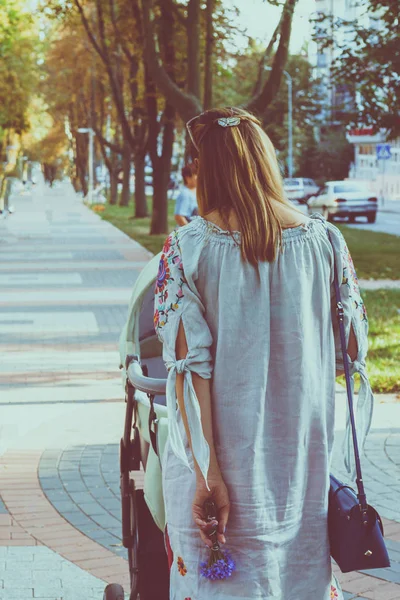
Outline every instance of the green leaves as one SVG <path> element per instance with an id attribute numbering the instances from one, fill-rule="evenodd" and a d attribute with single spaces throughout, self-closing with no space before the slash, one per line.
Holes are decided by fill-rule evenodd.
<path id="1" fill-rule="evenodd" d="M 36 49 L 39 42 L 31 13 L 22 8 L 22 3 L 17 0 L 0 0 L 0 130 L 13 130 L 17 133 L 22 133 L 28 127 L 27 112 L 37 79 Z"/>
<path id="2" fill-rule="evenodd" d="M 337 56 L 333 64 L 332 75 L 337 85 L 345 86 L 350 95 L 356 100 L 354 110 L 348 116 L 349 123 L 356 126 L 361 122 L 366 125 L 372 125 L 378 130 L 384 127 L 393 138 L 400 134 L 400 56 L 399 31 L 399 0 L 361 0 L 361 5 L 364 13 L 359 19 L 348 21 L 321 16 L 315 20 L 316 26 L 315 38 L 320 48 L 327 48 L 331 43 L 336 46 Z M 339 44 L 340 34 L 345 28 L 348 32 Z"/>

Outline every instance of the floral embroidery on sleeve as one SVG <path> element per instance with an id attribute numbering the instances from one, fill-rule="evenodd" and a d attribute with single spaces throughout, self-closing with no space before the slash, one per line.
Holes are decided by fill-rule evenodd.
<path id="1" fill-rule="evenodd" d="M 343 265 L 343 274 L 342 285 L 347 285 L 349 292 L 349 296 L 358 315 L 361 321 L 368 321 L 367 316 L 366 308 L 362 299 L 358 280 L 353 261 L 347 246 L 345 243 L 342 251 Z"/>
<path id="2" fill-rule="evenodd" d="M 170 313 L 178 310 L 184 297 L 183 287 L 186 282 L 183 270 L 182 258 L 177 233 L 175 230 L 167 239 L 164 245 L 158 271 L 156 282 L 155 293 L 158 298 L 154 315 L 154 326 L 157 333 L 167 324 Z"/>
<path id="3" fill-rule="evenodd" d="M 330 600 L 334 600 L 338 599 L 338 593 L 336 588 L 332 585 L 331 584 L 330 599 Z"/>

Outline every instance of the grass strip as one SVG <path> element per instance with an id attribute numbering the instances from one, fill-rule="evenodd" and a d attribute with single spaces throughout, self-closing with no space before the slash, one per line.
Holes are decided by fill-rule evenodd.
<path id="1" fill-rule="evenodd" d="M 400 237 L 393 235 L 352 228 L 336 224 L 344 235 L 350 250 L 359 278 L 366 279 L 400 279 Z M 134 207 L 132 202 L 128 207 L 111 206 L 107 204 L 103 212 L 99 213 L 102 218 L 110 222 L 129 236 L 137 241 L 147 249 L 155 254 L 161 251 L 166 234 L 150 236 L 150 218 L 138 219 L 133 219 Z M 168 222 L 169 232 L 175 228 L 174 213 L 175 200 L 169 200 L 168 205 Z M 149 213 L 150 211 L 150 197 L 149 199 Z"/>
<path id="2" fill-rule="evenodd" d="M 98 213 L 101 217 L 109 222 L 154 254 L 156 254 L 161 251 L 164 242 L 168 234 L 152 235 L 149 234 L 151 222 L 151 217 L 136 219 L 134 216 L 134 207 L 133 203 L 126 207 L 115 205 L 106 204 L 103 210 Z M 174 218 L 174 214 L 175 201 L 171 199 L 168 203 L 168 221 L 169 233 L 173 230 L 176 224 Z M 149 215 L 151 212 L 151 199 L 148 198 Z M 95 205 L 94 209 L 97 212 Z"/>
<path id="3" fill-rule="evenodd" d="M 335 223 L 342 232 L 345 238 L 354 262 L 358 277 L 364 279 L 400 279 L 400 236 L 393 235 L 348 227 Z"/>
<path id="4" fill-rule="evenodd" d="M 369 324 L 369 350 L 367 360 L 367 366 L 371 384 L 373 391 L 377 393 L 400 393 L 400 290 L 384 290 L 373 291 L 363 291 L 362 295 L 367 309 Z"/>

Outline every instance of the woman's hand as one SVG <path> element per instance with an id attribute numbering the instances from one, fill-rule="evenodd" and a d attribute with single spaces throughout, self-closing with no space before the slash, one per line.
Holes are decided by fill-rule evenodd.
<path id="1" fill-rule="evenodd" d="M 211 547 L 212 543 L 208 535 L 217 524 L 218 536 L 218 541 L 221 545 L 226 543 L 224 533 L 229 516 L 230 506 L 228 491 L 221 475 L 209 477 L 208 482 L 211 491 L 208 491 L 203 476 L 197 476 L 196 491 L 192 506 L 192 511 L 194 520 L 199 529 L 201 538 L 206 545 Z M 217 520 L 207 524 L 204 511 L 204 502 L 208 499 L 212 499 L 217 507 Z"/>

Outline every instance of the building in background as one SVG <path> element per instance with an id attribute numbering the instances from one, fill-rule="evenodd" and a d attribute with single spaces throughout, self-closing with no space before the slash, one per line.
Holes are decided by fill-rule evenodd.
<path id="1" fill-rule="evenodd" d="M 354 107 L 354 99 L 345 85 L 334 83 L 331 76 L 332 65 L 338 54 L 337 48 L 344 43 L 351 44 L 351 30 L 344 26 L 333 28 L 333 23 L 342 20 L 350 21 L 367 19 L 358 0 L 315 0 L 315 13 L 326 16 L 327 18 L 312 47 L 310 59 L 315 69 L 315 77 L 321 81 L 321 92 L 323 107 L 322 113 L 323 121 L 331 127 L 342 126 L 343 122 L 341 118 L 343 112 L 347 112 Z M 325 47 L 327 37 L 334 39 L 334 43 Z"/>
<path id="2" fill-rule="evenodd" d="M 388 141 L 384 130 L 374 135 L 372 128 L 365 128 L 354 129 L 349 131 L 347 137 L 350 143 L 354 145 L 355 151 L 355 157 L 354 162 L 350 169 L 349 178 L 359 181 L 365 182 L 382 203 L 392 200 L 400 200 L 400 137 L 393 141 Z"/>
<path id="3" fill-rule="evenodd" d="M 393 140 L 389 140 L 384 129 L 374 135 L 372 128 L 368 127 L 361 127 L 347 131 L 347 139 L 354 147 L 354 163 L 350 166 L 349 178 L 366 183 L 373 193 L 377 196 L 381 203 L 392 200 L 400 200 L 400 138 Z M 311 47 L 310 60 L 314 65 L 316 78 L 321 79 L 321 90 L 323 98 L 319 131 L 316 132 L 318 138 L 324 128 L 334 129 L 338 127 L 343 127 L 343 116 L 354 107 L 355 99 L 345 86 L 333 82 L 331 75 L 332 65 L 338 54 L 337 47 L 344 43 L 351 46 L 352 42 L 351 32 L 344 24 L 343 26 L 319 35 Z M 377 22 L 371 19 L 365 9 L 358 0 L 315 0 L 315 11 L 328 17 L 326 27 L 329 27 L 330 19 L 351 21 L 356 20 L 367 27 L 378 26 Z M 335 43 L 325 47 L 326 36 L 334 37 Z"/>

